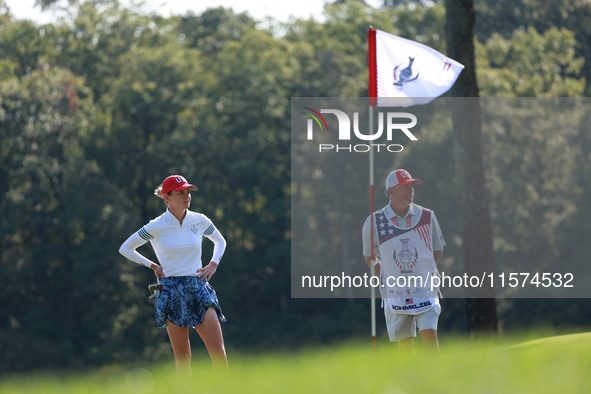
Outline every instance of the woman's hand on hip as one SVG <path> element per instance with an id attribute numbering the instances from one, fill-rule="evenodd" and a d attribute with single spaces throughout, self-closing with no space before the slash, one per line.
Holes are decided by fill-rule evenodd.
<path id="1" fill-rule="evenodd" d="M 218 266 L 218 263 L 211 261 L 208 265 L 204 267 L 197 270 L 196 272 L 198 275 L 199 279 L 204 279 L 204 278 L 208 281 L 210 280 L 213 275 L 216 271 Z"/>
<path id="2" fill-rule="evenodd" d="M 154 271 L 156 278 L 159 279 L 164 278 L 165 276 L 164 274 L 161 266 L 157 264 L 153 263 L 151 267 Z"/>

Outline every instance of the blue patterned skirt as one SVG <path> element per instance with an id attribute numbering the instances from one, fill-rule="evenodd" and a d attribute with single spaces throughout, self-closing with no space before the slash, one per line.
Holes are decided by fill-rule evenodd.
<path id="1" fill-rule="evenodd" d="M 165 330 L 167 320 L 178 326 L 185 327 L 194 327 L 201 324 L 205 313 L 212 306 L 216 311 L 220 322 L 227 321 L 223 314 L 214 289 L 205 279 L 201 280 L 196 276 L 174 276 L 160 279 L 159 283 L 163 285 L 161 293 L 156 297 L 155 310 L 155 315 L 158 327 Z"/>

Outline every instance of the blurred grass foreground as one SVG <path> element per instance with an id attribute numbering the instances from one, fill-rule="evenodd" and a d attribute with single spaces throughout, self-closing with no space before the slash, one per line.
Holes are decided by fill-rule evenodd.
<path id="1" fill-rule="evenodd" d="M 193 363 L 193 379 L 183 379 L 177 376 L 173 362 L 141 368 L 114 367 L 68 375 L 63 373 L 22 375 L 9 377 L 0 382 L 0 393 L 156 393 L 188 392 L 211 393 L 420 393 L 587 393 L 591 388 L 589 374 L 591 370 L 591 332 L 550 337 L 505 345 L 498 345 L 457 340 L 443 342 L 439 354 L 424 354 L 417 345 L 417 356 L 399 354 L 395 344 L 381 343 L 374 352 L 369 344 L 349 344 L 331 348 L 313 349 L 291 353 L 278 353 L 263 355 L 230 355 L 230 372 L 213 371 L 207 359 Z"/>

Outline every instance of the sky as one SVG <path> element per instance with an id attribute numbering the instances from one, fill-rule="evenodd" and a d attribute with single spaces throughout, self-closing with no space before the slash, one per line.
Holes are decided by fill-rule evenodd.
<path id="1" fill-rule="evenodd" d="M 208 8 L 214 8 L 220 6 L 231 8 L 237 13 L 246 11 L 256 20 L 261 20 L 268 16 L 278 21 L 287 22 L 290 16 L 305 18 L 312 17 L 320 21 L 325 0 L 299 0 L 286 2 L 277 0 L 160 0 L 145 0 L 146 8 L 153 11 L 157 11 L 164 16 L 183 14 L 189 9 L 198 15 Z M 39 7 L 33 7 L 35 0 L 5 0 L 8 6 L 15 17 L 19 19 L 31 19 L 39 23 L 50 23 L 54 21 L 56 16 L 50 12 L 41 12 Z M 382 4 L 384 0 L 367 0 L 368 4 L 377 7 Z M 129 4 L 130 0 L 122 0 L 122 4 Z"/>

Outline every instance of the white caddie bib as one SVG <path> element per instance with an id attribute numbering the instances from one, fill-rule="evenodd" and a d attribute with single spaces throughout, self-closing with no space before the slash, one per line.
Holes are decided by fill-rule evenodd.
<path id="1" fill-rule="evenodd" d="M 379 242 L 379 251 L 381 262 L 381 278 L 383 286 L 382 296 L 386 305 L 395 313 L 408 314 L 419 314 L 439 303 L 437 286 L 432 288 L 432 277 L 439 275 L 433 255 L 432 226 L 432 211 L 420 206 L 421 212 L 420 219 L 415 226 L 407 228 L 402 228 L 393 220 L 388 219 L 383 209 L 374 212 L 374 221 L 375 229 Z"/>

